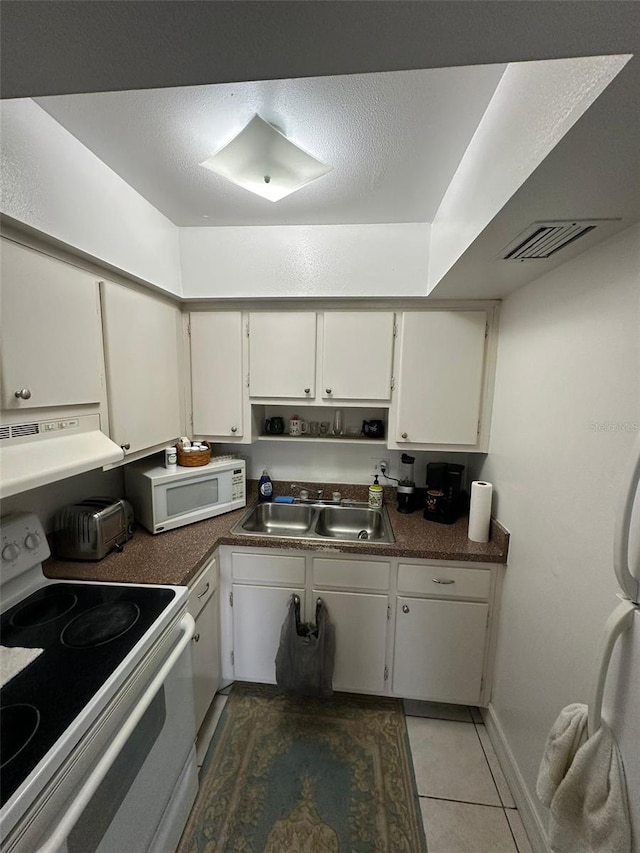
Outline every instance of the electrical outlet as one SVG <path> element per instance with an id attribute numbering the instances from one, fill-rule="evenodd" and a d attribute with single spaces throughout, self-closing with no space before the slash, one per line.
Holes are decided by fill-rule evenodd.
<path id="1" fill-rule="evenodd" d="M 376 458 L 371 458 L 371 471 L 372 475 L 381 475 L 389 472 L 389 467 L 388 460 L 384 459 Z"/>

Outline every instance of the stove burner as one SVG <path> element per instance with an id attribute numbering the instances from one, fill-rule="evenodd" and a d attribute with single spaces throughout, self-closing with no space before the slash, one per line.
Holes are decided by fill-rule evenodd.
<path id="1" fill-rule="evenodd" d="M 72 648 L 84 648 L 97 646 L 105 644 L 119 637 L 128 631 L 138 620 L 140 616 L 140 609 L 137 604 L 126 601 L 115 602 L 103 604 L 86 611 L 75 618 L 63 629 L 60 639 L 65 646 Z"/>
<path id="2" fill-rule="evenodd" d="M 35 600 L 31 600 L 15 612 L 11 618 L 10 624 L 18 628 L 34 627 L 44 625 L 57 619 L 69 612 L 76 604 L 78 600 L 74 593 L 59 591 L 51 592 L 45 589 L 38 596 Z"/>
<path id="3" fill-rule="evenodd" d="M 31 704 L 14 704 L 0 708 L 0 753 L 2 757 L 0 767 L 4 767 L 18 755 L 29 743 L 38 729 L 40 718 L 40 712 Z"/>

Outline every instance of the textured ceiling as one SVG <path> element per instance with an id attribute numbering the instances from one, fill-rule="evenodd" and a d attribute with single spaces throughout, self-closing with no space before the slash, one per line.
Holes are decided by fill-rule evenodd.
<path id="1" fill-rule="evenodd" d="M 36 99 L 38 104 L 178 226 L 430 222 L 503 72 L 505 65 L 482 66 L 222 84 L 177 88 L 56 96 Z M 231 138 L 257 113 L 280 128 L 293 141 L 333 168 L 332 172 L 276 204 L 253 195 L 198 165 Z"/>

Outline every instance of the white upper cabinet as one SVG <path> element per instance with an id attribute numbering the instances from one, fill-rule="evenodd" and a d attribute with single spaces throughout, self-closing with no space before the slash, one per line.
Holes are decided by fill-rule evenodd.
<path id="1" fill-rule="evenodd" d="M 249 314 L 249 393 L 252 398 L 311 399 L 315 397 L 316 351 L 316 312 L 256 312 Z"/>
<path id="2" fill-rule="evenodd" d="M 72 266 L 3 239 L 0 284 L 0 303 L 2 311 L 2 409 L 15 410 L 73 405 L 98 404 L 103 396 L 103 361 L 98 284 L 92 276 Z"/>
<path id="3" fill-rule="evenodd" d="M 129 454 L 173 441 L 182 433 L 181 369 L 181 313 L 175 305 L 153 295 L 103 280 L 101 289 L 111 437 Z"/>
<path id="4" fill-rule="evenodd" d="M 228 440 L 241 439 L 244 433 L 243 422 L 242 313 L 237 311 L 223 312 L 191 312 L 190 317 L 190 333 L 193 433 Z"/>
<path id="5" fill-rule="evenodd" d="M 398 379 L 390 440 L 398 446 L 421 444 L 475 446 L 480 444 L 481 414 L 485 376 L 485 340 L 488 316 L 486 310 L 433 310 L 403 312 L 400 331 Z"/>
<path id="6" fill-rule="evenodd" d="M 324 400 L 355 400 L 388 401 L 391 396 L 391 388 L 394 324 L 394 312 L 334 311 L 323 313 L 322 387 L 321 395 Z"/>

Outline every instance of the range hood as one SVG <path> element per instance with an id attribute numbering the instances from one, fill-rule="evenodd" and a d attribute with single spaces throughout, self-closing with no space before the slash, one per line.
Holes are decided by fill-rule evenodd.
<path id="1" fill-rule="evenodd" d="M 100 430 L 100 419 L 98 414 L 94 414 L 0 426 L 0 499 L 122 460 L 124 456 L 124 451 Z"/>

